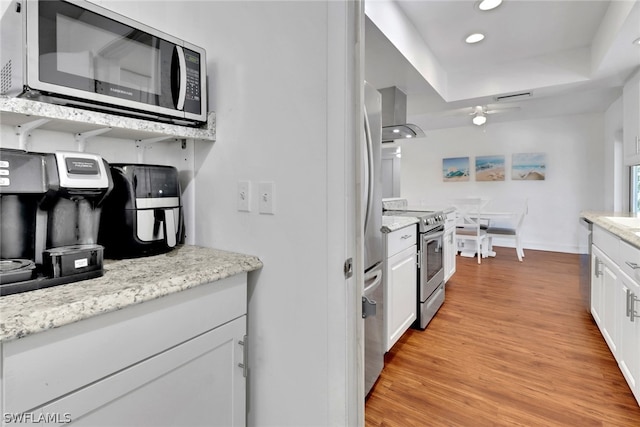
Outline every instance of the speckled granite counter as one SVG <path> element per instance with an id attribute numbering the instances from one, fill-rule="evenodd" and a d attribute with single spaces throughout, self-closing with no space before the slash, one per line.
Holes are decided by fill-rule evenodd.
<path id="1" fill-rule="evenodd" d="M 410 217 L 390 216 L 383 215 L 382 220 L 382 226 L 381 231 L 384 233 L 389 233 L 419 222 L 418 218 L 414 217 Z"/>
<path id="2" fill-rule="evenodd" d="M 639 248 L 640 248 L 640 216 L 633 213 L 605 212 L 586 211 L 581 213 L 581 218 L 584 218 L 601 227 L 631 244 Z M 628 223 L 620 222 L 616 222 L 615 218 L 627 218 L 634 219 Z M 637 220 L 637 224 L 633 224 L 635 220 Z"/>
<path id="3" fill-rule="evenodd" d="M 161 122 L 134 118 L 73 107 L 58 105 L 21 98 L 16 98 L 0 96 L 0 117 L 3 124 L 12 125 L 21 125 L 39 118 L 51 120 L 41 125 L 42 129 L 60 130 L 61 126 L 66 132 L 77 133 L 86 132 L 97 129 L 107 129 L 105 136 L 120 138 L 145 139 L 160 136 L 216 141 L 216 116 L 212 111 L 208 114 L 206 127 L 200 128 L 182 126 Z"/>
<path id="4" fill-rule="evenodd" d="M 0 342 L 15 339 L 82 320 L 97 315 L 121 309 L 125 307 L 154 299 L 238 274 L 260 269 L 263 264 L 257 257 L 207 248 L 185 245 L 166 254 L 134 259 L 105 261 L 105 275 L 99 278 L 17 294 L 0 297 Z"/>

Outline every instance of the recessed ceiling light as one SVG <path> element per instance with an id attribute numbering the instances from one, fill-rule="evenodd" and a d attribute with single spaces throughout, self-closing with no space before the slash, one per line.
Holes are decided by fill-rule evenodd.
<path id="1" fill-rule="evenodd" d="M 485 37 L 483 34 L 479 33 L 475 33 L 470 35 L 465 39 L 466 43 L 471 44 L 476 43 L 482 41 Z"/>
<path id="2" fill-rule="evenodd" d="M 487 11 L 495 8 L 499 6 L 502 2 L 502 0 L 482 0 L 478 5 L 478 6 L 480 10 Z"/>
<path id="3" fill-rule="evenodd" d="M 636 39 L 631 43 L 638 45 L 640 45 L 640 37 Z"/>

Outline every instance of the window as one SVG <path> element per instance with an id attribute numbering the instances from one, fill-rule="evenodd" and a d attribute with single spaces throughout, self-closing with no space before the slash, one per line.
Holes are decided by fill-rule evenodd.
<path id="1" fill-rule="evenodd" d="M 630 188 L 630 212 L 636 213 L 640 212 L 640 165 L 635 165 L 630 167 L 630 182 L 629 180 Z"/>

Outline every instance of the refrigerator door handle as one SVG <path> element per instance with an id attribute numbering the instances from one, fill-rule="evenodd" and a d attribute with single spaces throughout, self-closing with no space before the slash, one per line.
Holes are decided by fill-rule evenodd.
<path id="1" fill-rule="evenodd" d="M 380 286 L 382 282 L 382 270 L 378 269 L 371 277 L 365 277 L 365 286 L 364 291 L 365 295 L 362 296 L 362 318 L 366 318 L 368 317 L 375 316 L 377 311 L 377 302 L 369 298 L 366 294 L 370 295 L 374 292 L 376 288 Z"/>
<path id="2" fill-rule="evenodd" d="M 373 143 L 372 141 L 370 125 L 366 109 L 365 107 L 364 117 L 365 145 L 365 154 L 366 158 L 365 165 L 366 170 L 365 175 L 366 198 L 367 200 L 366 204 L 365 221 L 364 229 L 366 234 L 371 213 L 372 213 L 373 193 L 373 185 L 374 179 L 373 172 Z"/>
<path id="3" fill-rule="evenodd" d="M 366 273 L 364 281 L 365 279 L 364 294 L 371 294 L 382 282 L 382 269 L 378 269 L 370 278 Z"/>

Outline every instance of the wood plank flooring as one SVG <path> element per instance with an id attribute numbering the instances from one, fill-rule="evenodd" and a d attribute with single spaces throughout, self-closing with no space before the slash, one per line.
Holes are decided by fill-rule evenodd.
<path id="1" fill-rule="evenodd" d="M 527 250 L 521 264 L 512 248 L 497 248 L 497 257 L 484 259 L 479 266 L 476 259 L 457 257 L 457 271 L 447 284 L 445 303 L 425 331 L 409 329 L 386 356 L 385 368 L 365 403 L 365 423 L 367 427 L 448 426 L 640 426 L 640 409 L 597 327 L 583 306 L 579 291 L 579 255 Z"/>

